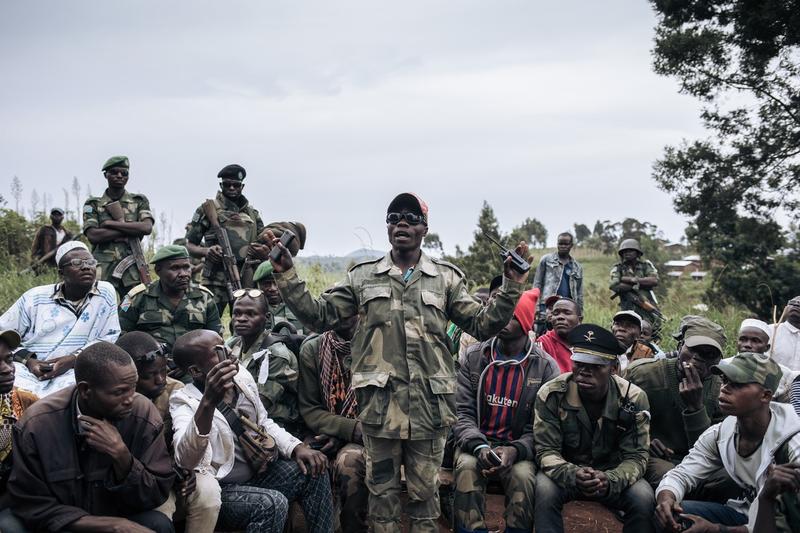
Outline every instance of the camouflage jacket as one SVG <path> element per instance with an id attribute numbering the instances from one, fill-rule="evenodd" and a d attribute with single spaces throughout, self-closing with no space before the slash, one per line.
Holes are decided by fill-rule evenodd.
<path id="1" fill-rule="evenodd" d="M 506 278 L 492 305 L 485 307 L 468 293 L 462 273 L 450 263 L 428 257 L 423 253 L 408 281 L 404 283 L 402 271 L 392 262 L 391 255 L 358 264 L 351 268 L 344 279 L 328 290 L 318 300 L 310 294 L 294 269 L 274 275 L 283 299 L 301 321 L 317 332 L 333 329 L 340 320 L 357 314 L 360 318 L 352 343 L 351 386 L 355 389 L 364 433 L 373 437 L 401 439 L 428 439 L 443 436 L 455 420 L 456 375 L 446 333 L 449 319 L 475 338 L 485 339 L 497 333 L 509 322 L 523 285 Z"/>
<path id="2" fill-rule="evenodd" d="M 605 472 L 609 482 L 609 497 L 615 497 L 643 476 L 649 457 L 649 404 L 646 394 L 638 387 L 617 376 L 613 376 L 601 416 L 593 426 L 581 401 L 577 386 L 572 379 L 572 373 L 565 373 L 543 385 L 540 389 L 535 403 L 534 436 L 537 458 L 540 469 L 563 489 L 575 488 L 575 473 L 580 466 L 588 466 Z M 629 399 L 636 408 L 635 423 L 625 430 L 617 427 L 621 403 L 627 391 Z"/>
<path id="3" fill-rule="evenodd" d="M 200 329 L 207 329 L 222 333 L 222 325 L 212 293 L 204 287 L 192 284 L 176 307 L 172 306 L 171 302 L 161 289 L 160 280 L 155 280 L 148 286 L 140 284 L 133 288 L 123 299 L 119 307 L 119 320 L 123 332 L 138 330 L 148 333 L 158 340 L 167 344 L 170 349 L 178 337 L 189 331 Z"/>
<path id="4" fill-rule="evenodd" d="M 288 322 L 296 328 L 298 334 L 307 334 L 308 328 L 305 328 L 303 324 L 292 312 L 285 303 L 281 302 L 280 304 L 270 308 L 270 320 L 269 327 L 270 329 L 280 322 Z"/>
<path id="5" fill-rule="evenodd" d="M 244 262 L 249 244 L 254 242 L 263 229 L 264 225 L 258 211 L 250 205 L 245 197 L 241 196 L 241 205 L 226 198 L 222 193 L 218 192 L 214 200 L 216 206 L 219 223 L 227 233 L 231 248 L 240 270 Z M 201 206 L 196 209 L 185 237 L 187 241 L 195 245 L 200 245 L 204 242 L 205 246 L 211 246 L 219 243 L 209 221 L 205 215 Z M 203 272 L 203 285 L 210 285 L 225 286 L 225 274 L 221 266 L 208 263 Z"/>
<path id="6" fill-rule="evenodd" d="M 113 241 L 93 245 L 92 254 L 98 262 L 97 273 L 97 279 L 107 281 L 111 279 L 113 270 L 121 260 L 131 255 L 132 251 L 127 241 Z M 85 201 L 83 212 L 83 233 L 86 234 L 89 229 L 100 227 L 100 223 L 113 219 L 105 208 L 107 204 L 113 202 L 106 191 L 101 197 L 91 197 Z M 145 195 L 125 191 L 119 201 L 123 209 L 125 217 L 125 222 L 140 222 L 147 219 L 154 220 L 150 207 L 149 201 Z M 133 264 L 123 274 L 121 279 L 123 286 L 128 287 L 135 285 L 141 281 L 137 270 Z"/>
<path id="7" fill-rule="evenodd" d="M 240 362 L 249 372 L 256 382 L 260 398 L 273 421 L 300 439 L 303 427 L 299 411 L 297 394 L 299 375 L 298 361 L 293 352 L 283 343 L 277 342 L 266 348 L 262 347 L 269 331 L 263 331 L 248 350 L 244 351 L 243 338 L 239 336 L 230 337 L 225 343 L 232 350 L 232 354 L 239 358 Z"/>
<path id="8" fill-rule="evenodd" d="M 353 434 L 357 420 L 333 413 L 328 410 L 323 394 L 327 393 L 321 390 L 321 363 L 319 353 L 322 339 L 321 335 L 312 335 L 303 343 L 300 353 L 300 383 L 298 393 L 299 408 L 307 427 L 316 435 L 323 434 L 334 436 L 347 442 L 352 441 Z M 351 356 L 347 356 L 343 362 L 343 366 L 347 364 Z M 345 377 L 345 386 L 349 385 Z"/>
<path id="9" fill-rule="evenodd" d="M 620 308 L 626 310 L 630 309 L 637 310 L 637 306 L 633 303 L 633 294 L 637 295 L 641 298 L 655 304 L 649 290 L 635 288 L 629 291 L 620 291 L 621 278 L 627 276 L 633 276 L 638 278 L 649 277 L 654 277 L 658 280 L 658 272 L 653 263 L 648 260 L 637 259 L 636 265 L 632 268 L 622 262 L 615 264 L 610 271 L 610 281 L 609 288 L 620 296 Z"/>
<path id="10" fill-rule="evenodd" d="M 681 362 L 677 359 L 644 359 L 633 362 L 626 370 L 626 378 L 646 392 L 653 414 L 650 431 L 651 439 L 658 439 L 667 447 L 672 449 L 674 453 L 671 460 L 677 464 L 684 458 L 702 433 L 712 425 L 722 421 L 725 417 L 720 410 L 718 399 L 721 382 L 720 376 L 710 375 L 703 383 L 703 408 L 697 411 L 688 411 L 679 393 L 680 376 L 678 366 Z"/>

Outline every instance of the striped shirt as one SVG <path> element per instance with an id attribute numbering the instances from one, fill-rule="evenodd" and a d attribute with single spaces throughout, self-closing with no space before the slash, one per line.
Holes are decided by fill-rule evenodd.
<path id="1" fill-rule="evenodd" d="M 519 399 L 525 383 L 525 375 L 528 361 L 524 352 L 515 356 L 503 356 L 496 349 L 493 358 L 484 375 L 484 381 L 482 389 L 484 406 L 482 410 L 481 431 L 489 439 L 498 441 L 507 442 L 512 440 L 512 423 L 515 412 L 519 405 Z"/>

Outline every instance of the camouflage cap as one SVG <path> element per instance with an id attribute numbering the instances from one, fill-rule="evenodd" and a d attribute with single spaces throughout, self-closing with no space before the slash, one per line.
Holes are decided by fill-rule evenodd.
<path id="1" fill-rule="evenodd" d="M 597 365 L 606 365 L 616 362 L 618 356 L 626 351 L 611 332 L 595 324 L 579 324 L 568 334 L 567 341 L 572 349 L 571 361 Z"/>
<path id="2" fill-rule="evenodd" d="M 273 276 L 274 269 L 272 263 L 268 260 L 261 263 L 254 272 L 253 279 L 254 282 L 258 282 L 266 278 Z"/>
<path id="3" fill-rule="evenodd" d="M 712 367 L 711 372 L 718 375 L 724 375 L 729 381 L 739 384 L 757 383 L 774 392 L 776 391 L 783 373 L 778 364 L 771 359 L 768 355 L 745 352 L 723 360 L 719 364 Z"/>
<path id="4" fill-rule="evenodd" d="M 173 244 L 166 245 L 157 250 L 150 262 L 151 265 L 165 260 L 178 259 L 189 259 L 190 257 L 186 247 L 184 246 Z"/>
<path id="5" fill-rule="evenodd" d="M 230 164 L 221 169 L 218 174 L 217 177 L 221 179 L 225 179 L 241 181 L 245 180 L 246 174 L 246 170 L 241 166 L 237 164 Z"/>
<path id="6" fill-rule="evenodd" d="M 694 335 L 707 336 L 716 341 L 720 346 L 724 346 L 727 340 L 723 327 L 707 318 L 699 315 L 687 315 L 682 318 L 677 331 L 672 335 L 674 339 L 680 342 L 685 340 L 688 336 Z"/>
<path id="7" fill-rule="evenodd" d="M 104 172 L 110 168 L 117 167 L 129 168 L 129 160 L 127 156 L 123 156 L 113 156 L 108 159 L 104 164 L 102 168 Z"/>
<path id="8" fill-rule="evenodd" d="M 294 233 L 296 238 L 289 243 L 288 248 L 292 256 L 296 256 L 299 250 L 303 249 L 306 241 L 306 229 L 303 223 L 297 222 L 287 222 L 271 222 L 265 226 L 264 231 L 269 230 L 275 235 L 273 236 L 280 238 L 286 229 Z M 263 231 L 261 235 L 265 234 Z"/>
<path id="9" fill-rule="evenodd" d="M 0 340 L 4 341 L 8 345 L 9 349 L 13 350 L 19 347 L 21 343 L 21 339 L 19 334 L 17 331 L 9 329 L 4 331 L 0 332 Z"/>

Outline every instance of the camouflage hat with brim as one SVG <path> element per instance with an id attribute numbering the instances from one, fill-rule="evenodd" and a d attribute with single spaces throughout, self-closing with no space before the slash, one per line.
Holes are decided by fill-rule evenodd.
<path id="1" fill-rule="evenodd" d="M 719 349 L 722 350 L 722 346 L 726 345 L 727 339 L 723 327 L 705 317 L 696 315 L 687 315 L 682 318 L 677 331 L 672 335 L 675 340 L 681 342 L 692 336 L 706 337 L 714 341 Z"/>
<path id="2" fill-rule="evenodd" d="M 8 345 L 9 349 L 13 350 L 18 348 L 21 343 L 21 338 L 18 332 L 14 330 L 4 330 L 0 332 L 0 340 L 4 341 Z"/>
<path id="3" fill-rule="evenodd" d="M 579 324 L 568 334 L 567 341 L 572 350 L 571 361 L 576 362 L 597 365 L 608 365 L 614 363 L 625 350 L 613 334 L 601 326 L 593 324 Z"/>
<path id="4" fill-rule="evenodd" d="M 127 156 L 112 156 L 105 162 L 102 168 L 102 171 L 105 171 L 111 168 L 118 167 L 129 168 L 129 160 Z"/>
<path id="5" fill-rule="evenodd" d="M 289 243 L 288 248 L 292 256 L 296 256 L 299 251 L 304 248 L 306 240 L 306 229 L 303 223 L 297 222 L 290 222 L 283 221 L 279 222 L 272 222 L 266 225 L 263 231 L 271 230 L 275 237 L 280 238 L 286 230 L 291 231 L 296 237 Z M 262 236 L 265 234 L 262 231 Z"/>
<path id="6" fill-rule="evenodd" d="M 157 250 L 150 262 L 152 265 L 166 260 L 181 259 L 189 259 L 190 256 L 186 247 L 181 245 L 171 244 L 162 247 Z"/>
<path id="7" fill-rule="evenodd" d="M 255 271 L 253 277 L 253 282 L 258 282 L 269 277 L 273 277 L 274 273 L 274 267 L 270 261 L 263 261 L 258 267 Z"/>
<path id="8" fill-rule="evenodd" d="M 765 388 L 775 392 L 780 382 L 783 373 L 780 367 L 768 355 L 745 352 L 723 360 L 711 368 L 712 374 L 723 375 L 730 381 L 737 384 L 743 384 L 756 383 L 761 385 Z"/>

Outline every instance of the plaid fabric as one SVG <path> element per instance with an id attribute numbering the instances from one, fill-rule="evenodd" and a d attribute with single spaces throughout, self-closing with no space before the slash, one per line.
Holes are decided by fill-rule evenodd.
<path id="1" fill-rule="evenodd" d="M 320 347 L 321 369 L 321 382 L 322 390 L 327 392 L 325 399 L 327 408 L 330 412 L 349 418 L 355 418 L 357 414 L 357 404 L 354 390 L 345 384 L 345 380 L 349 382 L 349 372 L 342 369 L 341 359 L 349 355 L 351 351 L 351 343 L 340 338 L 333 330 L 323 333 Z"/>
<path id="2" fill-rule="evenodd" d="M 14 402 L 12 398 L 16 396 L 13 391 L 6 394 L 0 395 L 0 462 L 3 462 L 11 454 L 12 448 L 12 428 L 19 415 L 18 411 L 21 411 L 21 406 L 17 406 L 17 410 L 14 409 Z M 18 400 L 16 403 L 19 404 Z"/>

